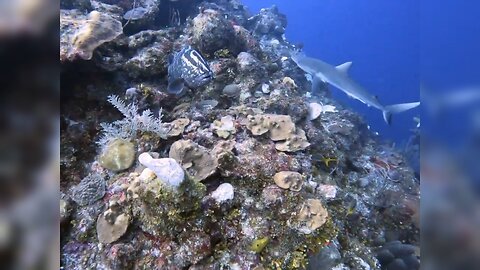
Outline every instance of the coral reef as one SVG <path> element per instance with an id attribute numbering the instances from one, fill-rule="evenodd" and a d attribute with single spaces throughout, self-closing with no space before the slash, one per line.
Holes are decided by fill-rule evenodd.
<path id="1" fill-rule="evenodd" d="M 168 137 L 174 137 L 178 136 L 183 133 L 186 127 L 186 126 L 190 124 L 190 120 L 186 118 L 180 118 L 175 120 L 170 123 L 166 123 L 165 126 L 169 130 L 167 134 Z"/>
<path id="2" fill-rule="evenodd" d="M 241 89 L 238 85 L 234 84 L 229 84 L 224 87 L 222 91 L 223 94 L 229 97 L 235 97 L 240 95 Z"/>
<path id="3" fill-rule="evenodd" d="M 203 54 L 210 55 L 221 49 L 231 49 L 232 46 L 236 44 L 234 42 L 235 36 L 234 29 L 232 24 L 228 22 L 224 15 L 219 11 L 211 9 L 205 9 L 192 20 L 192 39 L 193 43 Z"/>
<path id="4" fill-rule="evenodd" d="M 226 201 L 231 200 L 234 198 L 234 189 L 232 185 L 228 183 L 224 183 L 219 186 L 218 186 L 216 190 L 212 192 L 211 196 L 217 203 L 221 203 Z"/>
<path id="5" fill-rule="evenodd" d="M 146 28 L 150 24 L 154 23 L 156 17 L 160 15 L 160 8 L 161 0 L 136 0 L 132 2 L 136 5 L 132 5 L 130 10 L 125 10 L 125 13 L 123 15 L 123 19 L 129 22 L 125 24 L 125 27 L 136 29 Z"/>
<path id="6" fill-rule="evenodd" d="M 302 187 L 304 180 L 301 174 L 300 174 L 296 172 L 287 171 L 283 171 L 275 174 L 273 178 L 274 178 L 274 181 L 277 185 L 278 186 L 283 189 L 288 189 L 294 191 L 300 191 Z"/>
<path id="7" fill-rule="evenodd" d="M 308 142 L 304 131 L 296 128 L 290 116 L 286 115 L 272 115 L 257 115 L 248 117 L 249 122 L 247 128 L 251 131 L 253 135 L 261 135 L 269 132 L 269 137 L 274 141 L 284 141 L 276 143 L 276 149 L 280 151 L 289 152 L 293 152 L 306 149 L 310 144 Z"/>
<path id="8" fill-rule="evenodd" d="M 128 227 L 129 223 L 129 218 L 126 214 L 122 214 L 115 216 L 110 212 L 106 212 L 99 215 L 97 222 L 96 229 L 98 237 L 100 243 L 104 243 L 108 244 L 113 242 L 119 239 L 126 231 Z"/>
<path id="9" fill-rule="evenodd" d="M 329 105 L 324 105 L 314 102 L 308 104 L 308 110 L 309 108 L 308 115 L 308 120 L 314 120 L 318 118 L 322 113 L 331 112 L 337 112 L 335 108 L 335 106 Z"/>
<path id="10" fill-rule="evenodd" d="M 126 70 L 131 77 L 153 76 L 157 75 L 159 76 L 165 74 L 167 70 L 168 56 L 172 46 L 172 44 L 167 35 L 164 31 L 154 31 L 146 30 L 129 37 L 128 47 L 135 51 L 131 57 L 126 62 L 124 66 L 121 66 L 122 69 Z"/>
<path id="11" fill-rule="evenodd" d="M 100 199 L 105 195 L 105 181 L 103 177 L 99 174 L 90 174 L 83 178 L 79 184 L 72 189 L 72 198 L 75 202 L 81 206 L 91 204 Z"/>
<path id="12" fill-rule="evenodd" d="M 280 36 L 284 34 L 287 23 L 287 19 L 284 14 L 279 13 L 278 8 L 274 6 L 270 8 L 264 8 L 260 10 L 260 13 L 250 18 L 249 17 L 250 24 L 250 28 L 253 29 L 253 33 L 260 35 L 267 35 Z"/>
<path id="13" fill-rule="evenodd" d="M 61 265 L 66 269 L 387 269 L 402 263 L 417 270 L 415 249 L 419 244 L 419 181 L 401 154 L 378 139 L 358 115 L 345 108 L 324 91 L 316 91 L 308 77 L 291 59 L 290 52 L 299 49 L 287 41 L 284 34 L 288 22 L 276 7 L 263 9 L 253 17 L 239 0 L 183 1 L 135 0 L 69 0 L 62 1 L 60 22 L 62 83 L 61 152 Z M 169 58 L 188 46 L 202 53 L 204 65 L 214 74 L 206 83 L 177 95 L 168 93 Z M 186 75 L 188 60 L 176 71 Z"/>
<path id="14" fill-rule="evenodd" d="M 110 16 L 110 15 L 95 11 L 90 12 L 86 17 L 80 12 L 72 11 L 62 11 L 60 19 L 61 29 L 69 29 L 61 34 L 61 41 L 60 60 L 72 60 L 76 57 L 86 60 L 90 60 L 92 58 L 94 50 L 103 43 L 111 41 L 123 33 L 122 23 Z"/>
<path id="15" fill-rule="evenodd" d="M 216 134 L 220 137 L 226 139 L 231 135 L 236 133 L 236 129 L 234 125 L 234 120 L 232 116 L 223 116 L 219 122 L 219 120 L 215 120 L 213 124 L 213 127 Z"/>
<path id="16" fill-rule="evenodd" d="M 137 112 L 139 108 L 133 104 L 126 105 L 118 96 L 113 96 L 109 96 L 108 101 L 124 115 L 124 119 L 115 121 L 112 123 L 100 123 L 103 130 L 103 137 L 97 142 L 101 145 L 104 145 L 112 140 L 120 138 L 121 139 L 131 139 L 136 137 L 137 133 L 152 133 L 162 138 L 166 138 L 168 133 L 167 127 L 161 121 L 162 114 L 160 110 L 159 117 L 155 117 L 150 110 L 144 110 L 140 116 Z"/>
<path id="17" fill-rule="evenodd" d="M 179 140 L 172 144 L 170 148 L 169 157 L 179 162 L 187 172 L 189 176 L 198 181 L 201 181 L 212 175 L 216 170 L 218 165 L 216 159 L 211 155 L 207 149 L 189 140 Z"/>
<path id="18" fill-rule="evenodd" d="M 304 233 L 309 234 L 313 231 L 321 227 L 327 221 L 328 213 L 322 204 L 320 200 L 316 199 L 308 199 L 303 205 L 298 214 L 298 220 L 306 225 L 299 229 Z"/>
<path id="19" fill-rule="evenodd" d="M 400 270 L 405 269 L 417 269 L 420 267 L 420 263 L 417 257 L 420 251 L 419 248 L 411 245 L 401 243 L 400 241 L 394 241 L 388 243 L 381 248 L 378 252 L 378 258 L 384 267 L 384 269 L 396 269 Z"/>
<path id="20" fill-rule="evenodd" d="M 156 175 L 150 175 L 145 178 L 145 174 L 139 175 L 132 174 L 129 178 L 131 179 L 126 191 L 129 201 L 131 201 L 132 212 L 134 217 L 139 223 L 143 231 L 155 236 L 159 236 L 172 237 L 187 227 L 192 226 L 192 222 L 198 217 L 201 200 L 206 194 L 205 186 L 198 182 L 188 178 L 181 182 L 179 186 L 174 190 L 170 189 L 165 185 L 165 181 L 156 177 Z"/>
<path id="21" fill-rule="evenodd" d="M 150 154 L 146 153 L 142 153 L 139 157 L 139 162 L 147 168 L 143 171 L 140 177 L 144 179 L 153 173 L 160 180 L 165 184 L 169 186 L 177 188 L 185 179 L 185 174 L 181 166 L 175 160 L 170 158 L 154 159 Z"/>
<path id="22" fill-rule="evenodd" d="M 101 166 L 105 168 L 116 172 L 128 169 L 132 166 L 135 159 L 136 152 L 134 144 L 128 141 L 121 139 L 114 139 L 110 140 L 103 150 L 99 158 L 99 162 Z"/>

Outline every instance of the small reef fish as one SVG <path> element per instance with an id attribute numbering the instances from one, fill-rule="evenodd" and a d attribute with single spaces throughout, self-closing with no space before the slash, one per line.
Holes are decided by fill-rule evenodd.
<path id="1" fill-rule="evenodd" d="M 213 78 L 213 73 L 208 64 L 200 54 L 200 53 L 188 45 L 179 52 L 173 54 L 169 59 L 168 74 L 168 87 L 167 91 L 170 93 L 179 95 L 183 93 L 185 86 L 192 88 L 198 88 L 210 82 Z"/>
<path id="2" fill-rule="evenodd" d="M 404 103 L 385 106 L 381 104 L 376 96 L 371 94 L 364 88 L 349 77 L 348 72 L 352 62 L 347 62 L 336 67 L 317 59 L 308 57 L 301 53 L 295 52 L 291 55 L 292 60 L 305 72 L 311 74 L 314 80 L 320 80 L 334 86 L 353 98 L 358 100 L 367 105 L 378 109 L 382 111 L 384 120 L 387 124 L 391 123 L 392 114 L 406 111 L 414 108 L 420 105 L 420 102 Z"/>
<path id="3" fill-rule="evenodd" d="M 143 18 L 148 11 L 146 8 L 141 7 L 137 7 L 126 12 L 123 17 L 126 20 L 139 20 L 139 19 Z"/>

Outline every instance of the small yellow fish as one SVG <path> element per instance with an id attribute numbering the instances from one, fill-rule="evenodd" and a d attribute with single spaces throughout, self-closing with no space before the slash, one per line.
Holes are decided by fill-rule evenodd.
<path id="1" fill-rule="evenodd" d="M 259 253 L 265 248 L 269 241 L 269 237 L 264 237 L 257 239 L 253 241 L 250 247 L 251 250 L 257 253 Z"/>
<path id="2" fill-rule="evenodd" d="M 336 158 L 322 158 L 322 160 L 327 168 L 328 167 L 330 166 L 330 162 L 336 162 L 338 165 L 338 159 Z"/>

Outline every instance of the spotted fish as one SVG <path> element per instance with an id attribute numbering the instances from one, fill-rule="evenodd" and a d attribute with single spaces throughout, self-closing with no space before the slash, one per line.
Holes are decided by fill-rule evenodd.
<path id="1" fill-rule="evenodd" d="M 188 45 L 179 52 L 173 54 L 169 59 L 168 74 L 168 92 L 179 95 L 183 93 L 186 86 L 190 88 L 198 88 L 210 82 L 213 78 L 213 73 L 208 64 L 200 54 L 200 53 Z"/>

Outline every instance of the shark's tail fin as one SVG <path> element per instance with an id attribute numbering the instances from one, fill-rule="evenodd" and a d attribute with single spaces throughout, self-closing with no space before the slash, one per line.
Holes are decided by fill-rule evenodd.
<path id="1" fill-rule="evenodd" d="M 420 105 L 420 102 L 413 102 L 411 103 L 407 103 L 397 104 L 386 106 L 385 107 L 383 111 L 383 117 L 386 123 L 390 125 L 391 123 L 392 114 L 400 113 L 414 108 Z"/>

